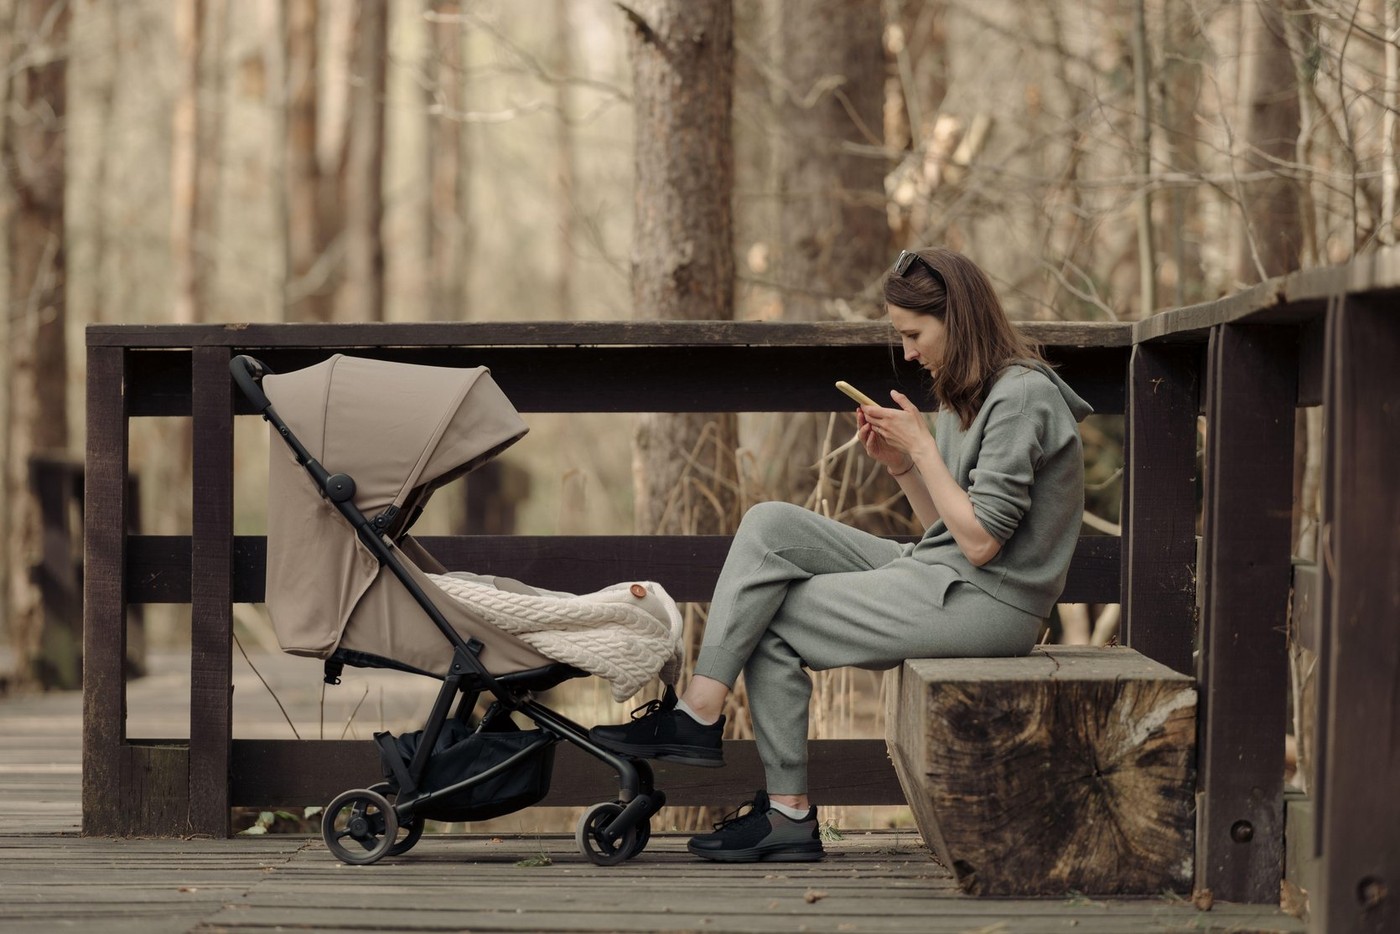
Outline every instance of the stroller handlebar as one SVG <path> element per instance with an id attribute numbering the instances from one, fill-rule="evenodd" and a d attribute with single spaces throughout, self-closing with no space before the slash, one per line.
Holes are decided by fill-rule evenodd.
<path id="1" fill-rule="evenodd" d="M 237 355 L 230 362 L 230 369 L 234 380 L 240 390 L 254 405 L 258 414 L 264 414 L 271 405 L 260 383 L 263 376 L 273 372 L 268 366 L 255 358 L 245 355 Z"/>

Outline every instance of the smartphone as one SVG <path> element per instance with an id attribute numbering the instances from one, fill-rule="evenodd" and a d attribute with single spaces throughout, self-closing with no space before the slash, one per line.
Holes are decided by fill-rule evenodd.
<path id="1" fill-rule="evenodd" d="M 836 388 L 861 405 L 878 406 L 879 404 L 862 392 L 844 381 L 838 380 L 835 384 Z"/>

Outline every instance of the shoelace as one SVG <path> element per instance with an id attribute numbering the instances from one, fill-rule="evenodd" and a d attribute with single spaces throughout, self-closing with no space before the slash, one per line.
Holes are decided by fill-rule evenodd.
<path id="1" fill-rule="evenodd" d="M 766 819 L 766 812 L 758 812 L 755 799 L 741 804 L 738 808 L 721 818 L 719 822 L 713 824 L 714 831 L 723 831 L 731 827 L 744 826 L 752 822 L 755 817 Z M 748 812 L 741 814 L 745 808 L 749 808 Z"/>
<path id="2" fill-rule="evenodd" d="M 662 699 L 654 699 L 634 709 L 631 713 L 631 719 L 636 720 L 642 719 L 648 716 L 661 713 L 671 707 Z"/>

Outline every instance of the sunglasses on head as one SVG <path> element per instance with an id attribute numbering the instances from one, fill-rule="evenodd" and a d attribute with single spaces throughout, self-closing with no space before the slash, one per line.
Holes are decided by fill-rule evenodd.
<path id="1" fill-rule="evenodd" d="M 947 286 L 942 274 L 917 252 L 904 250 L 900 254 L 894 266 L 894 275 L 904 279 L 916 263 L 928 271 L 938 283 L 946 292 Z"/>

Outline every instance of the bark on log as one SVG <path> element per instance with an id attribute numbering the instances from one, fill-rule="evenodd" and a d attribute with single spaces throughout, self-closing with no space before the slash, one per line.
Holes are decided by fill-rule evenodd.
<path id="1" fill-rule="evenodd" d="M 907 661 L 897 674 L 898 684 L 888 693 L 887 739 L 897 772 L 924 839 L 969 893 L 989 895 L 1142 894 L 1191 891 L 1193 876 L 1195 722 L 1196 696 L 1194 681 L 1126 648 L 1040 647 L 1030 657 L 1009 659 L 923 659 Z"/>

